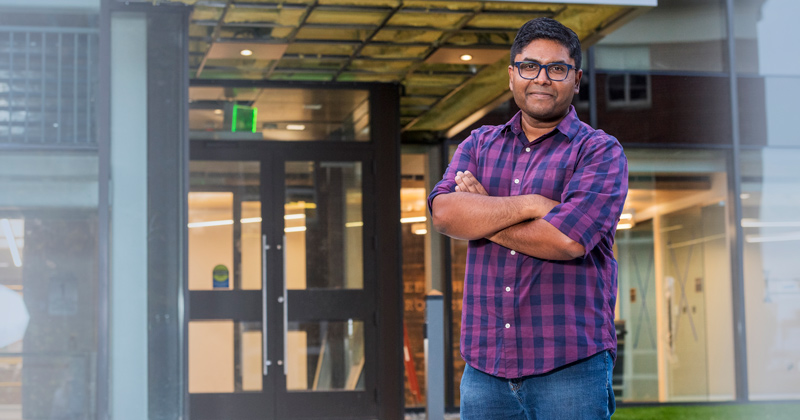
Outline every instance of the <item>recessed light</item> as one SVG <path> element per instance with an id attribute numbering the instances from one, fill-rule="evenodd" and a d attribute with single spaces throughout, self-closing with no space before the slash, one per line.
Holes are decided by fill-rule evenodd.
<path id="1" fill-rule="evenodd" d="M 305 125 L 301 124 L 287 124 L 286 128 L 287 130 L 300 131 L 305 130 Z"/>
<path id="2" fill-rule="evenodd" d="M 469 61 L 473 59 L 473 56 L 469 54 L 464 54 L 460 56 L 460 59 L 463 61 Z"/>
<path id="3" fill-rule="evenodd" d="M 220 109 L 215 109 L 214 112 L 214 114 L 220 115 L 224 112 Z"/>
<path id="4" fill-rule="evenodd" d="M 243 56 L 251 56 L 253 53 L 253 51 L 248 49 L 244 49 L 240 51 L 240 54 Z"/>
<path id="5" fill-rule="evenodd" d="M 322 106 L 321 104 L 306 104 L 302 107 L 305 109 L 312 110 L 319 110 L 323 107 Z"/>

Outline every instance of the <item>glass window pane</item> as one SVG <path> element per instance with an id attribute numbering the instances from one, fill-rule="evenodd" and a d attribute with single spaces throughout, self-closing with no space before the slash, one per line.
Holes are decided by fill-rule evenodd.
<path id="1" fill-rule="evenodd" d="M 190 321 L 188 331 L 188 388 L 190 393 L 226 393 L 256 391 L 261 391 L 263 386 L 262 365 L 262 334 L 260 322 L 237 322 L 230 320 L 216 320 L 212 321 Z"/>
<path id="2" fill-rule="evenodd" d="M 729 78 L 718 75 L 692 75 L 646 74 L 627 73 L 623 75 L 597 72 L 598 127 L 620 139 L 621 144 L 698 144 L 702 145 L 731 144 L 732 140 Z"/>
<path id="3" fill-rule="evenodd" d="M 451 261 L 451 269 L 452 295 L 451 305 L 452 311 L 452 325 L 453 337 L 451 341 L 453 349 L 453 372 L 454 406 L 460 406 L 460 383 L 465 366 L 465 362 L 461 356 L 460 345 L 460 336 L 462 320 L 463 296 L 464 281 L 465 277 L 468 241 L 454 239 L 450 239 Z M 450 145 L 448 148 L 448 162 L 452 160 L 454 154 L 457 149 L 457 145 Z"/>
<path id="4" fill-rule="evenodd" d="M 287 336 L 287 390 L 296 391 L 365 390 L 363 370 L 365 358 L 364 349 L 364 333 L 363 322 L 351 319 L 346 321 L 296 322 L 289 322 Z"/>
<path id="5" fill-rule="evenodd" d="M 626 152 L 629 160 L 629 192 L 616 236 L 615 253 L 619 268 L 617 309 L 618 356 L 614 385 L 616 396 L 623 401 L 692 401 L 731 400 L 735 398 L 731 281 L 730 239 L 727 231 L 728 185 L 725 155 L 719 152 L 696 150 L 645 150 L 628 148 Z"/>
<path id="6" fill-rule="evenodd" d="M 626 97 L 625 92 L 625 75 L 609 75 L 607 80 L 608 86 L 608 99 L 611 103 L 611 101 L 624 101 Z"/>
<path id="7" fill-rule="evenodd" d="M 363 228 L 362 205 L 362 164 L 358 162 L 322 162 L 300 161 L 286 163 L 286 189 L 284 223 L 286 246 L 286 283 L 288 289 L 363 289 Z"/>
<path id="8" fill-rule="evenodd" d="M 261 290 L 261 230 L 260 175 L 259 162 L 204 161 L 191 161 L 190 166 L 191 191 L 188 196 L 189 236 L 189 290 Z"/>
<path id="9" fill-rule="evenodd" d="M 404 152 L 401 156 L 401 213 L 404 315 L 405 349 L 404 354 L 409 357 L 405 361 L 405 404 L 406 408 L 424 406 L 426 394 L 424 340 L 425 310 L 426 283 L 426 252 L 431 252 L 428 242 L 426 177 L 427 157 L 425 153 L 414 153 Z"/>
<path id="10" fill-rule="evenodd" d="M 55 413 L 68 415 L 74 418 L 91 418 L 95 416 L 94 393 L 96 386 L 96 356 L 98 349 L 97 325 L 98 191 L 98 160 L 95 151 L 30 151 L 26 152 L 5 150 L 0 155 L 0 320 L 0 416 L 7 414 L 9 418 L 50 418 Z"/>
<path id="11" fill-rule="evenodd" d="M 800 13 L 800 2 L 783 0 L 734 0 L 736 40 L 736 69 L 738 74 L 740 131 L 742 144 L 777 146 L 800 146 L 800 136 L 797 136 L 794 122 L 797 99 L 800 95 L 800 54 L 793 53 L 791 40 L 796 24 L 796 18 Z"/>
<path id="12" fill-rule="evenodd" d="M 245 201 L 241 203 L 242 214 L 241 219 L 241 265 L 242 279 L 241 290 L 260 290 L 261 286 L 262 272 L 261 273 L 262 253 L 261 201 Z"/>
<path id="13" fill-rule="evenodd" d="M 191 140 L 266 140 L 289 141 L 369 141 L 369 93 L 365 90 L 325 89 L 251 88 L 196 87 L 189 88 L 190 108 L 189 114 L 190 136 Z"/>
<path id="14" fill-rule="evenodd" d="M 725 2 L 720 0 L 700 0 L 694 1 L 672 0 L 659 0 L 658 5 L 607 36 L 596 45 L 596 65 L 598 69 L 619 70 L 687 71 L 722 72 L 726 70 L 727 27 L 725 16 Z"/>
<path id="15" fill-rule="evenodd" d="M 459 407 L 460 401 L 460 383 L 466 363 L 461 356 L 460 345 L 460 335 L 462 322 L 463 294 L 466 265 L 468 241 L 452 239 L 450 239 L 452 268 L 451 267 L 452 278 L 452 299 L 451 303 L 452 311 L 452 326 L 453 336 L 452 343 L 453 347 L 454 397 L 454 405 Z"/>
<path id="16" fill-rule="evenodd" d="M 225 192 L 189 192 L 189 262 L 189 290 L 231 289 L 234 283 L 233 274 L 233 193 Z"/>
<path id="17" fill-rule="evenodd" d="M 744 237 L 744 270 L 749 392 L 752 400 L 800 399 L 800 382 L 798 378 L 797 356 L 800 352 L 800 318 L 796 317 L 800 309 L 800 279 L 797 268 L 797 251 L 800 247 L 800 176 L 797 169 L 800 150 L 763 149 L 742 153 L 742 225 Z"/>

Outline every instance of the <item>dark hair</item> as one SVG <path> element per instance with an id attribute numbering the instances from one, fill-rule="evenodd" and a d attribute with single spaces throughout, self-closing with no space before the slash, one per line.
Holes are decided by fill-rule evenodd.
<path id="1" fill-rule="evenodd" d="M 555 41 L 559 43 L 569 50 L 569 55 L 575 62 L 576 69 L 580 69 L 582 58 L 582 52 L 579 38 L 575 32 L 552 18 L 541 17 L 533 19 L 525 23 L 519 30 L 512 45 L 510 55 L 511 66 L 513 65 L 516 57 L 523 49 L 533 41 L 539 39 L 547 39 Z"/>

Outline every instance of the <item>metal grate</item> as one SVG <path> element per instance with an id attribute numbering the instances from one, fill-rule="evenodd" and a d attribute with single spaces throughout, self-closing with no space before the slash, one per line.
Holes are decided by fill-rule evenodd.
<path id="1" fill-rule="evenodd" d="M 46 28 L 0 27 L 0 145 L 60 147 L 96 147 L 94 100 L 96 73 L 96 55 L 98 40 L 97 29 L 69 28 Z"/>

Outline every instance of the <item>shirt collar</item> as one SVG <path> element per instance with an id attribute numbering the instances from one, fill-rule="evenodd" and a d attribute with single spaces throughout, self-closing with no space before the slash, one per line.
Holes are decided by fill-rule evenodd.
<path id="1" fill-rule="evenodd" d="M 580 121 L 573 105 L 570 105 L 568 113 L 560 123 L 556 126 L 556 130 L 566 136 L 569 141 L 575 138 L 579 131 L 580 127 Z M 519 111 L 504 125 L 503 130 L 510 130 L 516 137 L 523 133 L 521 125 L 521 111 Z M 536 139 L 530 140 L 528 141 L 535 141 Z"/>

